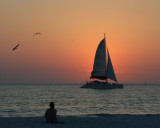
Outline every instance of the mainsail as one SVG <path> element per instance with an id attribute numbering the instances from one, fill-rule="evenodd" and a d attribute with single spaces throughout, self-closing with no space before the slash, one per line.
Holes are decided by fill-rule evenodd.
<path id="1" fill-rule="evenodd" d="M 91 74 L 91 78 L 106 79 L 107 79 L 106 72 L 106 48 L 105 39 L 103 39 L 98 46 L 95 57 L 94 63 L 93 70 Z"/>
<path id="2" fill-rule="evenodd" d="M 112 80 L 117 81 L 114 71 L 111 61 L 110 56 L 108 50 L 107 51 L 107 57 L 106 54 L 106 44 L 105 37 L 100 43 L 98 46 L 95 57 L 94 63 L 93 70 L 91 74 L 91 78 L 95 78 L 103 80 L 107 80 L 105 79 L 110 78 Z"/>

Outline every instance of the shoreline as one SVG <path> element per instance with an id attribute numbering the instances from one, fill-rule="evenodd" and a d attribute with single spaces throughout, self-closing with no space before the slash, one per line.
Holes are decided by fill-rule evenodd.
<path id="1" fill-rule="evenodd" d="M 160 124 L 160 114 L 136 114 L 130 115 L 132 114 L 89 114 L 89 115 L 69 116 L 62 116 L 58 115 L 57 117 L 58 121 L 62 121 L 65 123 L 64 124 L 52 124 L 42 123 L 45 122 L 45 118 L 43 117 L 0 117 L 0 128 L 24 128 L 53 128 L 53 125 L 54 125 L 54 128 L 98 128 L 98 127 L 103 128 L 136 128 L 159 128 Z"/>

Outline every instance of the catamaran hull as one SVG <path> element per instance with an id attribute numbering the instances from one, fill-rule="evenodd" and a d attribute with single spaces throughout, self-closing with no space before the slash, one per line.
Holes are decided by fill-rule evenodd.
<path id="1" fill-rule="evenodd" d="M 85 88 L 96 89 L 114 89 L 123 88 L 123 84 L 119 84 L 115 83 L 114 84 L 106 83 L 86 83 L 85 85 L 81 86 L 81 88 Z"/>

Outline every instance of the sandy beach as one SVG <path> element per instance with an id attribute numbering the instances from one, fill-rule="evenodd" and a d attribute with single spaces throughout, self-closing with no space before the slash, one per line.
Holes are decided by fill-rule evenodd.
<path id="1" fill-rule="evenodd" d="M 121 114 L 119 115 L 101 114 L 97 114 L 99 115 L 95 115 L 75 116 L 58 116 L 58 120 L 60 121 L 64 121 L 64 124 L 52 124 L 42 123 L 45 121 L 44 117 L 1 117 L 0 120 L 0 128 L 159 128 L 160 126 L 160 115 L 155 115 L 151 114 L 145 115 L 125 115 Z"/>

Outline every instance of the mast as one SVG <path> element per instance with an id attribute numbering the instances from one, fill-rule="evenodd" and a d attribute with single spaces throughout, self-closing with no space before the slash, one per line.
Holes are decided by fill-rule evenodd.
<path id="1" fill-rule="evenodd" d="M 104 36 L 105 46 L 106 49 L 106 36 L 104 32 Z"/>
<path id="2" fill-rule="evenodd" d="M 107 51 L 108 53 L 108 49 L 106 43 L 106 34 L 104 32 L 104 36 L 105 46 L 105 50 L 107 47 Z"/>
<path id="3" fill-rule="evenodd" d="M 105 46 L 105 57 L 106 55 L 106 36 L 104 32 L 104 36 Z M 107 69 L 107 64 L 109 63 L 105 61 L 106 63 L 106 69 Z M 108 78 L 107 76 L 106 81 L 108 84 Z M 108 53 L 108 48 L 107 51 Z M 108 54 L 107 53 L 107 55 L 108 55 Z M 106 57 L 105 58 L 106 60 Z M 106 70 L 106 71 L 107 71 L 107 70 Z"/>

